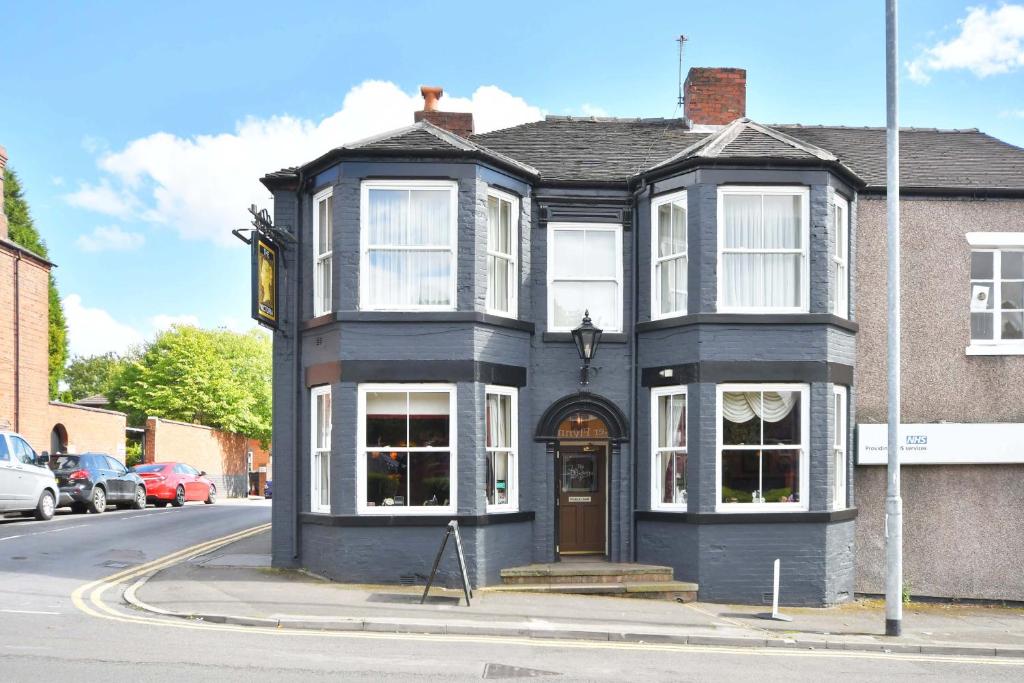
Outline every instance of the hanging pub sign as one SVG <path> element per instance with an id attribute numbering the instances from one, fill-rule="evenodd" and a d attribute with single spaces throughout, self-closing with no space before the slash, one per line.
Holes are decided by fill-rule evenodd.
<path id="1" fill-rule="evenodd" d="M 274 241 L 262 234 L 254 233 L 252 240 L 252 317 L 260 324 L 274 330 L 278 329 L 278 283 L 279 247 Z"/>

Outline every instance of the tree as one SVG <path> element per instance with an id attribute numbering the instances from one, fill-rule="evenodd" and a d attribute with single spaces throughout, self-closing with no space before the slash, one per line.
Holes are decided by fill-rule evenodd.
<path id="1" fill-rule="evenodd" d="M 137 359 L 129 362 L 118 376 L 111 394 L 114 406 L 128 413 L 132 423 L 140 424 L 148 415 L 204 425 L 269 441 L 271 428 L 271 342 L 268 335 L 256 330 L 243 334 L 222 330 L 209 331 L 190 326 L 176 326 L 156 336 Z"/>
<path id="2" fill-rule="evenodd" d="M 24 248 L 46 259 L 50 256 L 45 242 L 35 227 L 17 175 L 8 167 L 4 172 L 4 195 L 3 200 L 4 210 L 8 219 L 10 240 Z M 51 398 L 57 397 L 59 383 L 63 376 L 64 367 L 68 354 L 68 342 L 66 321 L 55 278 L 51 274 L 49 278 L 49 333 L 48 337 L 49 369 L 49 389 Z"/>
<path id="3" fill-rule="evenodd" d="M 72 359 L 65 370 L 64 379 L 68 386 L 67 390 L 61 393 L 61 400 L 73 402 L 98 394 L 109 398 L 117 384 L 117 380 L 131 359 L 112 352 L 106 354 L 82 357 L 77 356 Z"/>

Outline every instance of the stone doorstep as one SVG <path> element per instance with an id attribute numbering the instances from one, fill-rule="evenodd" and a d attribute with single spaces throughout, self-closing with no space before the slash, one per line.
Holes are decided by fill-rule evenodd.
<path id="1" fill-rule="evenodd" d="M 626 582 L 559 584 L 523 584 L 492 586 L 484 590 L 498 592 L 524 592 L 601 595 L 621 597 L 678 600 L 685 602 L 691 602 L 696 600 L 698 588 L 697 584 L 674 581 L 655 581 L 653 582 Z"/>
<path id="2" fill-rule="evenodd" d="M 594 576 L 615 575 L 630 575 L 650 573 L 673 573 L 672 568 L 667 566 L 626 563 L 588 562 L 577 562 L 567 561 L 558 563 L 536 564 L 502 569 L 500 573 L 502 577 L 540 577 L 578 575 Z"/>
<path id="3" fill-rule="evenodd" d="M 617 574 L 595 575 L 579 573 L 549 576 L 519 576 L 503 577 L 502 582 L 507 585 L 544 585 L 559 584 L 563 585 L 572 584 L 618 583 L 635 582 L 665 582 L 673 580 L 673 572 L 650 572 L 634 574 Z"/>

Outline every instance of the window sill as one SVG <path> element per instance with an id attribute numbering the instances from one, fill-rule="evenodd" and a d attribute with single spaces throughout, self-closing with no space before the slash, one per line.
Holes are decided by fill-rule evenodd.
<path id="1" fill-rule="evenodd" d="M 688 510 L 686 505 L 679 505 L 664 504 L 650 507 L 652 512 L 681 513 L 686 513 Z"/>
<path id="2" fill-rule="evenodd" d="M 977 344 L 973 344 L 966 347 L 965 354 L 968 356 L 1013 356 L 1024 355 L 1024 344 L 995 344 L 989 345 Z"/>
<path id="3" fill-rule="evenodd" d="M 574 343 L 571 332 L 544 332 L 542 335 L 542 341 L 549 343 Z M 610 333 L 606 332 L 601 335 L 600 343 L 624 344 L 629 341 L 627 333 L 616 332 Z"/>
<path id="4" fill-rule="evenodd" d="M 507 506 L 489 506 L 485 508 L 485 514 L 492 515 L 512 514 L 519 513 L 518 506 L 509 505 Z"/>
<path id="5" fill-rule="evenodd" d="M 405 517 L 448 515 L 452 515 L 456 513 L 455 507 L 451 506 L 381 506 L 358 509 L 357 514 L 361 516 L 382 516 Z"/>
<path id="6" fill-rule="evenodd" d="M 726 503 L 717 506 L 715 512 L 719 514 L 734 515 L 740 516 L 751 513 L 778 513 L 789 514 L 807 512 L 809 511 L 807 507 L 803 505 L 795 503 L 780 503 L 768 504 L 742 503 L 732 504 Z"/>

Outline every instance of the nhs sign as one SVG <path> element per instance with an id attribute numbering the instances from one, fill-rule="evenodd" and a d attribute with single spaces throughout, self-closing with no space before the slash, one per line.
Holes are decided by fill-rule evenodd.
<path id="1" fill-rule="evenodd" d="M 927 445 L 928 441 L 928 437 L 925 435 L 906 435 L 906 445 L 910 446 L 917 445 Z"/>
<path id="2" fill-rule="evenodd" d="M 900 428 L 900 462 L 906 465 L 932 465 L 1024 463 L 1024 423 L 935 423 L 931 424 L 903 424 Z M 886 465 L 888 457 L 887 424 L 859 424 L 857 432 L 857 461 L 859 465 Z"/>

